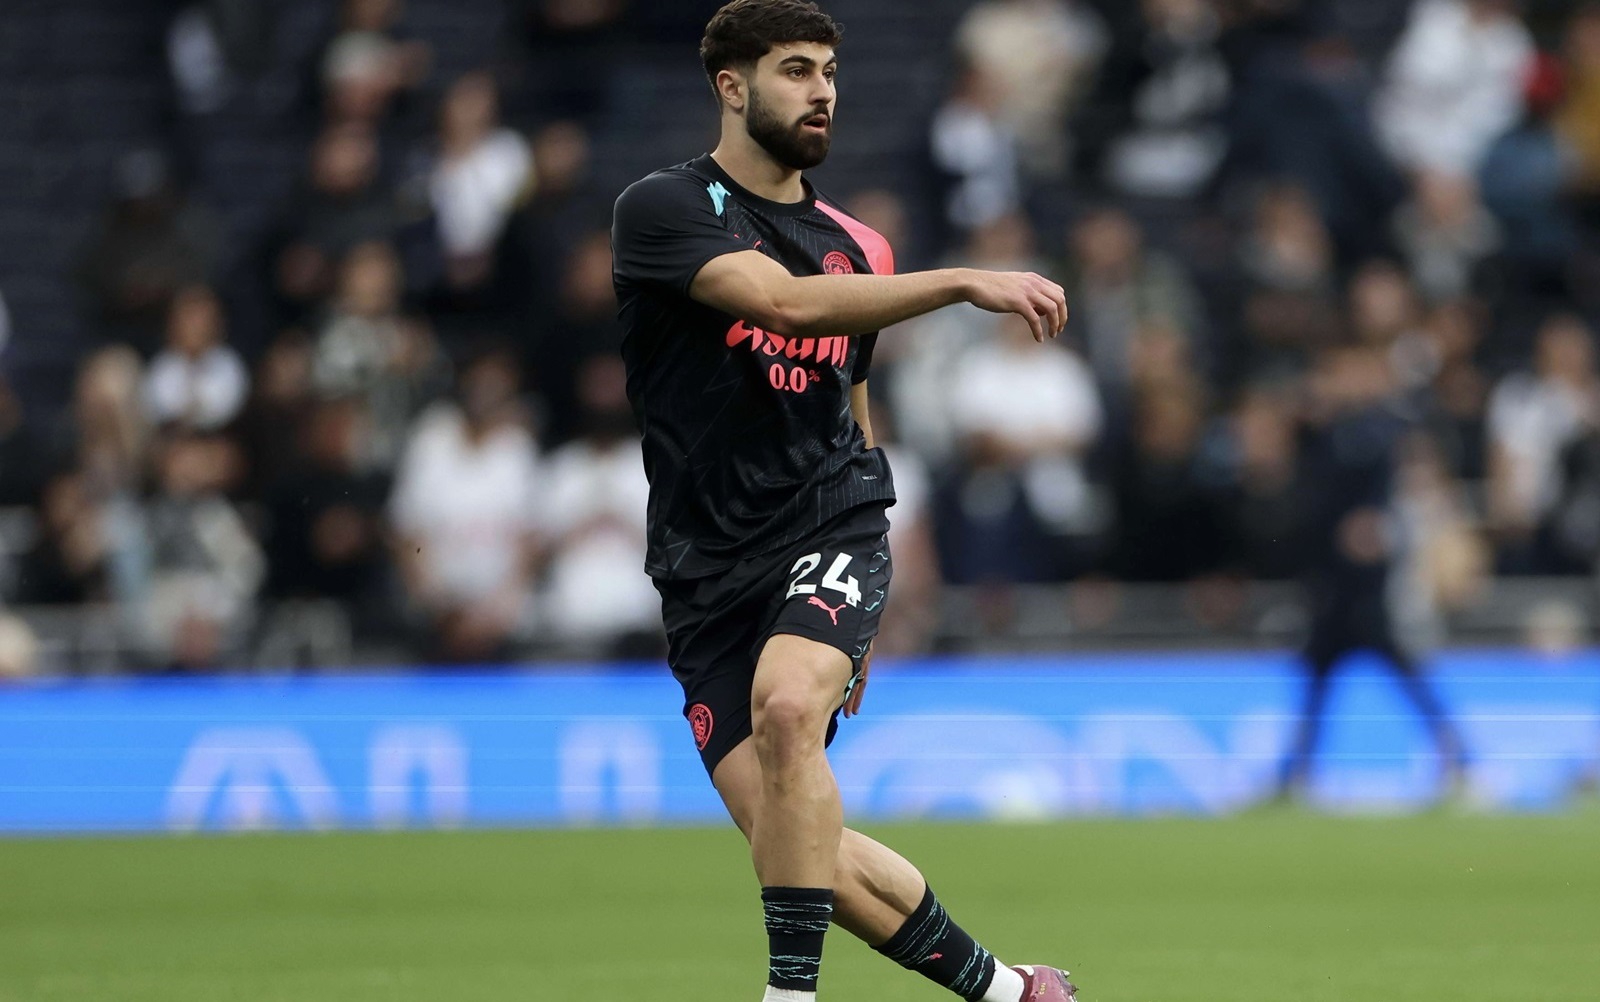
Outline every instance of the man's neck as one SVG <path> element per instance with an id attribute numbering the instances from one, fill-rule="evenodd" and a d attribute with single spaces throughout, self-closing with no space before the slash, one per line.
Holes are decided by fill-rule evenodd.
<path id="1" fill-rule="evenodd" d="M 757 196 L 779 203 L 799 203 L 807 197 L 800 171 L 783 166 L 746 135 L 733 135 L 725 131 L 719 144 L 711 156 L 736 183 Z"/>

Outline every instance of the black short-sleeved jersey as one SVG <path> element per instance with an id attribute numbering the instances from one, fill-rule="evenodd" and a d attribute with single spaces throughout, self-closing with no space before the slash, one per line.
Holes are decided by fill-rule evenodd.
<path id="1" fill-rule="evenodd" d="M 893 500 L 892 478 L 881 449 L 868 449 L 849 407 L 850 385 L 866 379 L 876 337 L 785 338 L 691 299 L 687 291 L 699 270 L 715 256 L 754 249 L 770 256 L 796 275 L 893 272 L 892 253 L 885 239 L 807 185 L 808 198 L 792 205 L 763 199 L 740 187 L 709 155 L 649 175 L 626 189 L 615 204 L 612 243 L 628 392 L 642 433 L 646 471 L 650 483 L 648 573 L 659 579 L 687 579 L 718 573 L 745 557 L 791 544 L 854 506 Z"/>

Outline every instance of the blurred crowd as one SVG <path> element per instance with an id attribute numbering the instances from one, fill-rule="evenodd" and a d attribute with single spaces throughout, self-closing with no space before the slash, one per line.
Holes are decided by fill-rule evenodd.
<path id="1" fill-rule="evenodd" d="M 873 369 L 874 421 L 896 472 L 896 595 L 881 646 L 905 653 L 932 643 L 941 585 L 1155 582 L 1191 587 L 1220 622 L 1240 581 L 1303 579 L 1338 564 L 1391 566 L 1400 615 L 1426 627 L 1492 575 L 1593 575 L 1600 537 L 1600 4 L 1499 0 L 1324 3 L 1313 0 L 978 0 L 953 21 L 920 146 L 903 152 L 922 184 L 828 189 L 892 241 L 903 265 L 1038 269 L 1068 287 L 1069 335 L 1041 349 L 1013 321 L 954 307 L 886 334 Z M 173 112 L 165 141 L 121 156 L 101 221 L 80 249 L 74 281 L 96 342 L 56 412 L 24 406 L 0 370 L 0 509 L 32 516 L 0 570 L 0 597 L 13 606 L 101 605 L 111 610 L 140 670 L 207 670 L 263 649 L 284 664 L 351 657 L 351 646 L 431 663 L 487 663 L 531 655 L 651 657 L 660 651 L 657 597 L 643 571 L 645 481 L 619 357 L 608 238 L 610 199 L 590 169 L 610 98 L 596 62 L 623 58 L 640 3 L 524 0 L 506 6 L 508 45 L 476 70 L 441 79 L 431 47 L 410 33 L 402 0 L 343 0 L 336 28 L 297 74 L 299 190 L 253 232 L 230 231 L 186 169 L 264 58 L 254 40 L 271 4 L 223 0 L 183 8 L 166 31 Z M 650 25 L 691 63 L 699 26 L 716 4 L 685 3 L 675 17 L 651 6 Z M 27 654 L 17 620 L 0 615 L 0 661 Z M 853 65 L 874 59 L 846 44 L 840 108 L 850 114 Z M 318 654 L 327 609 L 340 639 Z M 704 152 L 686 148 L 636 174 Z M 851 3 L 829 4 L 849 33 Z M 712 118 L 710 97 L 682 114 Z"/>

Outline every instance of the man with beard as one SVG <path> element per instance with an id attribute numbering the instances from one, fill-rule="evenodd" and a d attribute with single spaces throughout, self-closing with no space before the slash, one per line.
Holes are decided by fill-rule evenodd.
<path id="1" fill-rule="evenodd" d="M 1061 971 L 1047 967 L 1006 968 L 950 920 L 916 868 L 888 848 L 843 827 L 840 794 L 824 753 L 838 719 L 860 711 L 870 653 L 890 578 L 886 509 L 894 500 L 890 469 L 872 440 L 865 386 L 877 330 L 958 302 L 1024 317 L 1038 342 L 1058 334 L 1068 318 L 1062 289 L 1037 275 L 954 269 L 895 276 L 888 242 L 801 177 L 829 153 L 839 26 L 813 4 L 799 0 L 733 0 L 710 19 L 700 51 L 721 112 L 721 139 L 713 153 L 651 175 L 629 187 L 616 202 L 612 241 L 629 399 L 641 428 L 650 495 L 647 569 L 662 597 L 671 668 L 685 690 L 684 712 L 710 778 L 751 846 L 762 895 L 771 956 L 765 1002 L 812 1002 L 825 932 L 832 920 L 894 960 L 973 1002 L 1071 1002 L 1074 990 Z"/>

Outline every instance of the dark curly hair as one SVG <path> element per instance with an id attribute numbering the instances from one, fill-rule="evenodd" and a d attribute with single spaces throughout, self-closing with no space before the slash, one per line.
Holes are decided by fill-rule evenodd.
<path id="1" fill-rule="evenodd" d="M 720 9 L 707 24 L 700 51 L 707 77 L 715 90 L 717 74 L 723 69 L 752 67 L 776 45 L 799 42 L 813 42 L 836 47 L 842 39 L 843 28 L 814 3 L 807 0 L 733 0 Z"/>

